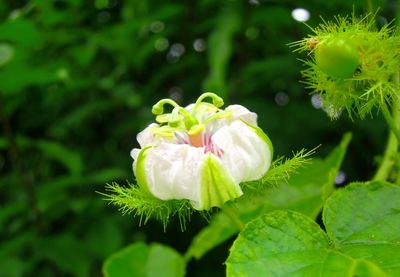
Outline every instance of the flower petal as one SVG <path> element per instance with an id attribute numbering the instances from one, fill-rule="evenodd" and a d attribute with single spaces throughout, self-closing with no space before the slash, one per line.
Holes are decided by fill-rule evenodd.
<path id="1" fill-rule="evenodd" d="M 235 198 L 240 197 L 243 193 L 238 183 L 235 183 L 231 175 L 218 158 L 214 155 L 209 153 L 204 156 L 204 162 L 201 171 L 201 200 L 200 205 L 194 206 L 195 209 L 202 210 L 207 210 L 213 207 L 219 207 L 226 202 Z"/>
<path id="2" fill-rule="evenodd" d="M 257 114 L 250 111 L 246 108 L 244 106 L 238 105 L 230 105 L 224 110 L 226 111 L 230 111 L 233 113 L 231 118 L 232 120 L 236 120 L 240 119 L 252 125 L 257 125 Z"/>
<path id="3" fill-rule="evenodd" d="M 159 142 L 155 135 L 152 131 L 152 129 L 160 127 L 159 126 L 159 125 L 155 123 L 153 123 L 148 126 L 142 131 L 137 135 L 137 140 L 142 148 L 148 145 L 157 145 Z"/>
<path id="4" fill-rule="evenodd" d="M 213 135 L 212 140 L 216 146 L 224 151 L 224 153 L 220 159 L 224 165 L 232 175 L 236 183 L 247 181 L 257 180 L 263 176 L 271 165 L 272 155 L 273 150 L 270 145 L 265 139 L 266 136 L 263 132 L 264 137 L 257 133 L 260 129 L 255 126 L 256 130 L 239 120 L 238 120 L 227 126 L 223 126 Z"/>
<path id="5" fill-rule="evenodd" d="M 161 144 L 148 150 L 145 160 L 145 169 L 146 181 L 150 191 L 154 196 L 163 200 L 178 199 L 187 199 L 196 202 L 200 202 L 200 170 L 204 154 L 202 148 L 198 148 L 183 144 L 181 145 L 165 143 Z M 137 164 L 136 170 L 139 168 Z"/>

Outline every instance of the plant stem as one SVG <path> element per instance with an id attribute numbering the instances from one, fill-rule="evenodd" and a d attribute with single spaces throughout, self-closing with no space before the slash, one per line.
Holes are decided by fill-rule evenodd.
<path id="1" fill-rule="evenodd" d="M 390 132 L 389 136 L 382 162 L 373 179 L 374 180 L 387 180 L 389 176 L 391 170 L 395 163 L 395 159 L 398 146 L 398 143 L 396 138 L 392 132 Z"/>
<path id="2" fill-rule="evenodd" d="M 398 128 L 399 123 L 397 119 L 398 105 L 398 100 L 393 102 L 393 113 L 397 113 L 392 116 L 389 111 L 386 105 L 383 105 L 382 110 L 382 112 L 386 121 L 388 124 L 392 132 L 395 136 L 398 142 L 400 141 L 400 135 L 399 126 Z"/>
<path id="3" fill-rule="evenodd" d="M 394 98 L 392 106 L 392 114 L 390 115 L 389 111 L 386 105 L 383 106 L 382 111 L 386 121 L 389 126 L 391 131 L 389 135 L 383 159 L 373 179 L 374 180 L 386 180 L 390 177 L 390 173 L 398 161 L 398 149 L 400 141 L 400 134 L 399 130 L 400 124 L 400 115 L 399 111 L 400 107 L 399 98 Z M 398 73 L 393 80 L 398 84 L 400 83 L 400 76 Z M 400 183 L 400 174 L 398 174 L 396 183 Z"/>
<path id="4" fill-rule="evenodd" d="M 222 209 L 222 212 L 237 226 L 240 231 L 243 230 L 243 229 L 245 225 L 238 215 L 236 211 L 231 207 L 229 205 L 225 205 Z"/>

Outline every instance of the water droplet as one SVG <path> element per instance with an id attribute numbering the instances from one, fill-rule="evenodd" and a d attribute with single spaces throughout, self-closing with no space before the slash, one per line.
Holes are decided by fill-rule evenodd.
<path id="1" fill-rule="evenodd" d="M 297 21 L 301 22 L 305 22 L 309 20 L 310 16 L 310 12 L 307 10 L 303 8 L 297 8 L 293 10 L 291 14 L 293 18 Z"/>
<path id="2" fill-rule="evenodd" d="M 199 38 L 194 41 L 193 46 L 194 50 L 198 52 L 202 52 L 206 50 L 207 44 L 206 46 L 206 41 L 203 39 Z"/>

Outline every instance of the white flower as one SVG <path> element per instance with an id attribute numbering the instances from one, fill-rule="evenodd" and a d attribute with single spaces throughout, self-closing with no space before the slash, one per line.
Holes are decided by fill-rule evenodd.
<path id="1" fill-rule="evenodd" d="M 170 99 L 161 100 L 153 108 L 153 113 L 158 115 L 156 120 L 160 124 L 152 123 L 136 137 L 142 149 L 133 149 L 130 155 L 134 158 L 133 168 L 138 183 L 141 188 L 156 197 L 163 200 L 180 199 L 190 200 L 193 207 L 198 210 L 207 210 L 215 206 L 219 207 L 227 201 L 239 197 L 243 194 L 240 183 L 259 179 L 266 173 L 270 166 L 274 149 L 269 139 L 257 125 L 257 115 L 240 105 L 231 105 L 222 111 L 223 100 L 213 93 L 204 93 L 196 102 L 185 108 L 180 107 Z M 175 107 L 171 113 L 163 113 L 163 107 L 166 103 Z M 213 104 L 202 102 L 207 97 L 213 98 Z"/>

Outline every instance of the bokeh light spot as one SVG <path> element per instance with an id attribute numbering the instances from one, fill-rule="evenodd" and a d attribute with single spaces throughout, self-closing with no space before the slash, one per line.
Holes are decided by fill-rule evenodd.
<path id="1" fill-rule="evenodd" d="M 307 10 L 303 8 L 297 8 L 293 10 L 291 14 L 293 18 L 297 21 L 301 22 L 305 22 L 309 20 L 310 16 L 310 12 Z"/>

